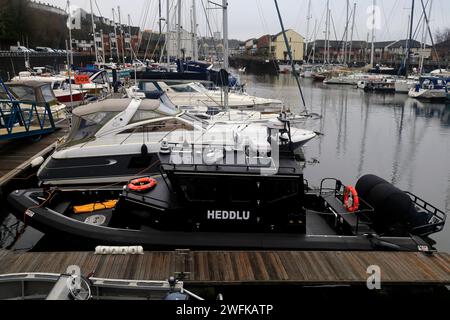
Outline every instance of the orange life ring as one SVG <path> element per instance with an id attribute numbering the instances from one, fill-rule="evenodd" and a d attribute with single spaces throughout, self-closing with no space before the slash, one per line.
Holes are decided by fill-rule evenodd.
<path id="1" fill-rule="evenodd" d="M 129 183 L 128 187 L 131 191 L 142 192 L 147 191 L 154 188 L 157 184 L 157 182 L 155 179 L 146 177 L 148 178 L 144 178 L 136 179 L 134 180 Z"/>
<path id="2" fill-rule="evenodd" d="M 351 213 L 353 213 L 359 210 L 360 203 L 358 194 L 356 190 L 353 186 L 348 186 L 345 188 L 344 195 L 344 206 L 347 211 Z M 350 203 L 350 195 L 351 195 L 353 200 L 353 204 L 351 206 Z"/>

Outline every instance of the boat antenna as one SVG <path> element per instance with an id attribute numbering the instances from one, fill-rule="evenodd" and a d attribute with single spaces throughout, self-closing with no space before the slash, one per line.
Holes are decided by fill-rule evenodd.
<path id="1" fill-rule="evenodd" d="M 274 0 L 278 16 L 282 30 L 283 35 L 288 54 L 289 56 L 292 69 L 292 73 L 294 77 L 296 80 L 300 94 L 304 108 L 304 112 L 308 115 L 308 110 L 301 85 L 299 77 L 295 69 L 295 64 L 294 62 L 292 53 L 287 36 L 283 21 L 278 4 L 277 0 Z"/>

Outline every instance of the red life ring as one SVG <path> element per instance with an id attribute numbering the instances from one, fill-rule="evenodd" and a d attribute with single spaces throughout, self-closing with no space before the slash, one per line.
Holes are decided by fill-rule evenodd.
<path id="1" fill-rule="evenodd" d="M 359 207 L 360 203 L 358 194 L 355 188 L 351 186 L 347 186 L 345 189 L 344 194 L 344 206 L 347 211 L 351 213 L 353 213 L 359 210 Z M 353 201 L 352 205 L 350 205 L 350 197 L 351 195 Z"/>
<path id="2" fill-rule="evenodd" d="M 156 179 L 146 177 L 148 178 L 142 178 L 133 180 L 129 183 L 128 187 L 131 191 L 142 192 L 147 191 L 156 187 L 157 183 Z"/>

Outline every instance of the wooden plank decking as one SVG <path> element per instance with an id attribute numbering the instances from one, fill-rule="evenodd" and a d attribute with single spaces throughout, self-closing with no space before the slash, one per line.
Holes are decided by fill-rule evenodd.
<path id="1" fill-rule="evenodd" d="M 368 277 L 367 270 L 369 266 L 375 265 L 380 266 L 382 282 L 386 285 L 450 285 L 450 255 L 446 254 L 425 255 L 420 253 L 376 252 L 187 252 L 183 254 L 175 252 L 148 252 L 141 256 L 98 256 L 91 253 L 73 252 L 75 253 L 40 253 L 8 254 L 0 259 L 0 274 L 32 272 L 63 273 L 69 265 L 79 265 L 85 274 L 93 272 L 95 277 L 134 280 L 165 280 L 170 276 L 181 272 L 188 276 L 185 282 L 197 285 L 235 285 L 248 284 L 281 285 L 287 284 L 298 285 L 334 285 L 338 284 L 365 285 Z"/>
<path id="2" fill-rule="evenodd" d="M 52 145 L 60 138 L 68 133 L 68 125 L 64 122 L 60 124 L 59 128 L 55 133 L 42 137 L 42 139 L 36 142 L 29 139 L 11 140 L 13 141 L 0 142 L 0 186 L 19 173 L 26 168 L 31 160 L 40 155 L 51 148 Z"/>

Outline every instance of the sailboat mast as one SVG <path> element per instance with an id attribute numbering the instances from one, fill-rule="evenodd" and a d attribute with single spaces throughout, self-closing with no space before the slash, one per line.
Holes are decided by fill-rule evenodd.
<path id="1" fill-rule="evenodd" d="M 123 60 L 123 64 L 125 64 L 126 61 L 125 60 L 124 42 L 124 35 L 123 28 L 121 20 L 121 13 L 120 6 L 118 6 L 118 11 L 119 23 L 121 39 L 120 38 L 121 43 L 122 55 Z"/>
<path id="2" fill-rule="evenodd" d="M 92 29 L 94 42 L 95 58 L 95 62 L 98 63 L 98 50 L 96 40 L 96 29 L 95 25 L 94 16 L 93 5 L 92 0 L 90 0 L 91 17 Z"/>
<path id="3" fill-rule="evenodd" d="M 222 2 L 223 12 L 223 34 L 224 56 L 224 69 L 228 71 L 229 67 L 229 53 L 228 32 L 228 4 L 227 0 L 223 0 Z M 224 89 L 224 104 L 225 110 L 229 110 L 229 88 L 227 84 Z M 229 79 L 225 79 L 225 82 L 228 84 Z"/>
<path id="4" fill-rule="evenodd" d="M 306 50 L 305 56 L 307 57 L 309 56 L 308 51 L 309 47 L 310 35 L 310 21 L 312 17 L 311 14 L 311 0 L 309 0 L 308 3 L 307 21 L 307 28 L 306 41 L 305 52 Z"/>
<path id="5" fill-rule="evenodd" d="M 329 31 L 329 0 L 327 0 L 326 13 L 326 20 L 325 39 L 325 43 L 324 60 L 324 64 L 327 64 L 328 52 L 329 48 L 328 44 L 329 38 L 328 39 L 329 34 L 328 29 Z"/>
<path id="6" fill-rule="evenodd" d="M 166 34 L 166 42 L 167 60 L 167 67 L 169 71 L 170 69 L 170 60 L 171 40 L 170 21 L 170 0 L 167 0 L 166 5 L 167 3 L 167 10 L 166 23 L 167 27 Z"/>
<path id="7" fill-rule="evenodd" d="M 411 14 L 410 17 L 410 26 L 408 42 L 407 49 L 406 55 L 407 53 L 405 68 L 405 75 L 408 76 L 409 69 L 410 65 L 410 60 L 412 41 L 413 34 L 414 14 L 415 4 L 415 0 L 412 0 Z"/>
<path id="8" fill-rule="evenodd" d="M 67 5 L 69 13 L 70 20 L 69 37 L 69 47 L 68 49 L 70 54 L 69 59 L 69 65 L 72 66 L 73 64 L 73 56 L 72 37 L 72 26 L 73 28 L 72 21 L 73 17 L 72 16 L 72 12 L 71 7 L 70 0 L 68 0 L 67 3 Z"/>
<path id="9" fill-rule="evenodd" d="M 192 0 L 192 12 L 193 16 L 192 20 L 193 26 L 192 30 L 193 52 L 193 60 L 196 61 L 198 60 L 198 48 L 197 29 L 197 19 L 196 4 L 196 0 Z"/>
<path id="10" fill-rule="evenodd" d="M 72 74 L 71 69 L 73 65 L 73 61 L 72 42 L 72 26 L 73 28 L 72 19 L 73 19 L 72 14 L 72 10 L 70 6 L 70 0 L 67 1 L 67 5 L 69 16 L 70 21 L 69 28 L 69 42 L 68 46 L 66 40 L 66 48 L 68 52 L 67 54 L 68 60 L 67 64 L 67 68 L 69 79 L 69 90 L 71 106 L 73 104 L 73 100 L 72 83 Z"/>
<path id="11" fill-rule="evenodd" d="M 158 5 L 159 21 L 159 33 L 161 36 L 162 32 L 162 4 L 161 0 L 159 0 Z"/>
<path id="12" fill-rule="evenodd" d="M 348 63 L 347 62 L 347 56 L 348 40 L 349 18 L 350 20 L 349 13 L 349 0 L 347 0 L 346 5 L 346 14 L 347 20 L 346 18 L 345 36 L 344 53 L 344 64 Z"/>
<path id="13" fill-rule="evenodd" d="M 375 41 L 375 36 L 376 16 L 375 18 L 376 12 L 376 0 L 373 0 L 372 15 L 372 29 L 371 50 L 371 66 L 374 67 Z"/>
<path id="14" fill-rule="evenodd" d="M 120 60 L 120 57 L 118 48 L 117 35 L 117 26 L 115 18 L 115 10 L 116 9 L 112 8 L 112 12 L 114 28 L 114 34 L 115 42 L 116 48 L 115 46 L 115 51 L 117 55 L 117 61 L 119 64 Z M 112 55 L 112 52 L 111 53 Z"/>
<path id="15" fill-rule="evenodd" d="M 331 60 L 330 58 L 331 56 L 330 50 L 331 52 L 331 10 L 329 6 L 329 1 L 328 3 L 328 33 L 327 38 L 328 36 L 327 56 L 327 60 L 329 64 Z"/>
<path id="16" fill-rule="evenodd" d="M 130 48 L 130 52 L 132 60 L 133 61 L 135 57 L 134 58 L 134 54 L 135 56 L 132 44 L 132 38 L 131 21 L 131 16 L 132 15 L 128 14 L 128 26 L 129 34 Z"/>
<path id="17" fill-rule="evenodd" d="M 178 15 L 177 34 L 177 58 L 180 59 L 181 57 L 181 27 L 182 9 L 181 0 L 178 0 L 177 8 L 178 10 Z"/>
<path id="18" fill-rule="evenodd" d="M 308 111 L 306 107 L 306 102 L 304 98 L 303 92 L 300 81 L 299 77 L 295 69 L 295 63 L 293 58 L 291 46 L 290 46 L 284 25 L 280 10 L 278 4 L 277 0 L 274 0 L 279 20 L 282 31 L 283 36 L 286 47 L 291 64 L 292 69 L 292 73 L 296 81 L 306 113 L 308 113 Z"/>
<path id="19" fill-rule="evenodd" d="M 425 55 L 426 45 L 427 47 L 426 43 L 428 39 L 428 35 L 427 30 L 428 24 L 427 19 L 424 19 L 423 28 L 423 29 L 422 50 L 420 68 L 420 74 L 424 73 L 423 72 Z M 432 10 L 433 1 L 431 0 L 429 0 L 429 9 L 428 18 L 431 16 Z"/>
<path id="20" fill-rule="evenodd" d="M 353 17 L 351 33 L 350 48 L 348 56 L 348 62 L 351 62 L 352 59 L 353 45 L 354 31 L 355 25 L 356 9 L 357 5 L 355 1 L 354 6 L 353 13 Z"/>
<path id="21" fill-rule="evenodd" d="M 317 31 L 318 33 L 317 26 L 317 19 L 315 19 L 314 36 L 314 41 L 312 55 L 312 63 L 315 64 L 316 47 L 317 37 Z"/>
<path id="22" fill-rule="evenodd" d="M 423 14 L 424 14 L 427 25 L 428 33 L 431 41 L 432 47 L 436 55 L 437 60 L 439 68 L 439 71 L 441 68 L 441 64 L 439 56 L 436 49 L 434 40 L 432 32 L 430 26 L 430 22 L 429 17 L 426 12 L 426 8 L 424 4 L 423 0 L 420 0 L 422 8 Z"/>

